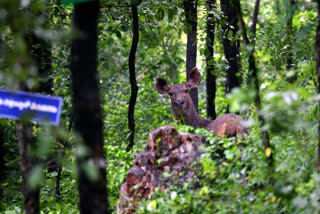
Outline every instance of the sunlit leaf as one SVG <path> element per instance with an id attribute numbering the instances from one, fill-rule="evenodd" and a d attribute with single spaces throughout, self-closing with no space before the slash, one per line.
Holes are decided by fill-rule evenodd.
<path id="1" fill-rule="evenodd" d="M 150 211 L 154 210 L 157 206 L 157 202 L 158 201 L 154 200 L 150 202 L 149 202 L 147 206 L 147 210 Z"/>

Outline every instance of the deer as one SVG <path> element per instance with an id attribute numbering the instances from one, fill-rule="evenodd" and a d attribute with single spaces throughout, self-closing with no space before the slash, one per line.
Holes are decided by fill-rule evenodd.
<path id="1" fill-rule="evenodd" d="M 193 103 L 190 93 L 191 88 L 195 88 L 199 86 L 201 79 L 201 75 L 197 67 L 194 67 L 190 73 L 189 78 L 186 82 L 181 84 L 169 85 L 166 80 L 160 77 L 156 77 L 156 90 L 161 94 L 167 94 L 170 96 L 173 115 L 176 119 L 187 125 L 191 126 L 195 128 L 204 128 L 209 131 L 213 132 L 213 134 L 222 137 L 237 137 L 237 135 L 242 135 L 247 132 L 248 127 L 244 125 L 244 120 L 241 116 L 231 113 L 224 114 L 219 116 L 214 120 L 205 119 L 200 116 L 196 110 Z"/>

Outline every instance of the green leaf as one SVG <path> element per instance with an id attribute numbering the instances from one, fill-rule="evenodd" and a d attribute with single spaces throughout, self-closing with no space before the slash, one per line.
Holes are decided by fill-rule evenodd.
<path id="1" fill-rule="evenodd" d="M 31 172 L 28 178 L 28 183 L 29 187 L 33 190 L 37 188 L 41 185 L 43 178 L 42 169 L 40 165 L 36 165 L 38 166 L 33 167 Z"/>
<path id="2" fill-rule="evenodd" d="M 147 210 L 150 211 L 154 210 L 157 206 L 157 202 L 158 201 L 154 200 L 150 202 L 149 202 L 147 206 Z"/>
<path id="3" fill-rule="evenodd" d="M 86 173 L 86 174 L 92 182 L 93 181 L 97 181 L 99 178 L 99 170 L 97 166 L 92 162 L 94 161 L 87 161 L 86 164 L 83 165 L 83 169 Z"/>
<path id="4" fill-rule="evenodd" d="M 159 9 L 156 15 L 156 19 L 160 21 L 163 20 L 164 16 L 164 11 L 161 9 Z"/>
<path id="5" fill-rule="evenodd" d="M 41 134 L 38 139 L 37 155 L 36 153 L 36 155 L 40 157 L 42 157 L 46 155 L 52 147 L 53 145 L 53 141 L 52 137 L 47 135 L 48 134 Z"/>
<path id="6" fill-rule="evenodd" d="M 168 12 L 168 21 L 171 22 L 173 21 L 174 16 L 176 13 L 177 12 L 171 9 L 169 9 Z"/>
<path id="7" fill-rule="evenodd" d="M 122 39 L 122 37 L 121 32 L 116 30 L 115 32 L 116 36 L 120 39 Z"/>

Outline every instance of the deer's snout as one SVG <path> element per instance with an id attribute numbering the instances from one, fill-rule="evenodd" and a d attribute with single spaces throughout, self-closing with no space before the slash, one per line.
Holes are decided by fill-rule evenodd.
<path id="1" fill-rule="evenodd" d="M 184 101 L 182 100 L 178 100 L 174 102 L 175 107 L 182 109 L 183 105 L 184 105 Z"/>

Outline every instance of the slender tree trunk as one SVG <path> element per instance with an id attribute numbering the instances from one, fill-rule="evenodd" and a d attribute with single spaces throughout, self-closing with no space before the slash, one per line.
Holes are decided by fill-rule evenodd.
<path id="1" fill-rule="evenodd" d="M 206 56 L 206 69 L 207 75 L 206 79 L 207 105 L 207 118 L 210 119 L 215 119 L 216 117 L 215 105 L 216 87 L 216 77 L 215 73 L 214 54 L 214 40 L 215 26 L 215 22 L 214 17 L 212 13 L 214 8 L 215 8 L 216 1 L 214 0 L 206 0 L 208 14 L 207 12 L 207 20 L 206 29 L 207 33 L 206 42 L 206 47 L 208 51 L 208 53 Z"/>
<path id="2" fill-rule="evenodd" d="M 290 5 L 288 11 L 288 18 L 287 22 L 286 31 L 288 43 L 287 53 L 286 60 L 286 67 L 287 71 L 290 71 L 293 67 L 294 69 L 293 64 L 294 64 L 293 60 L 293 29 L 292 22 L 295 9 L 295 2 L 294 0 L 290 0 L 289 3 Z M 288 78 L 288 81 L 292 83 L 296 81 L 297 77 L 296 74 L 293 76 Z"/>
<path id="3" fill-rule="evenodd" d="M 317 78 L 317 93 L 320 94 L 320 0 L 317 0 L 317 25 L 315 39 L 315 67 Z M 319 100 L 319 104 L 318 123 L 318 169 L 320 172 L 320 102 Z"/>
<path id="4" fill-rule="evenodd" d="M 97 32 L 99 12 L 99 1 L 91 1 L 89 2 L 78 3 L 74 5 L 73 22 L 73 27 L 79 31 L 78 37 L 72 38 L 71 53 L 71 66 L 72 88 L 72 100 L 74 124 L 74 130 L 82 139 L 84 145 L 87 149 L 87 154 L 77 157 L 80 203 L 80 213 L 91 213 L 98 214 L 107 213 L 108 208 L 106 182 L 106 163 L 104 155 L 102 130 L 103 126 L 102 119 L 101 99 L 98 84 L 97 59 Z M 92 170 L 96 172 L 97 177 L 91 177 L 87 170 Z"/>
<path id="5" fill-rule="evenodd" d="M 186 59 L 186 70 L 187 80 L 189 79 L 189 75 L 191 71 L 195 66 L 196 68 L 197 50 L 197 0 L 184 0 L 185 15 L 187 32 L 187 38 Z M 198 112 L 198 93 L 197 88 L 192 88 L 190 92 L 190 95 L 193 101 L 195 107 Z"/>
<path id="6" fill-rule="evenodd" d="M 255 41 L 256 27 L 252 25 L 251 31 L 254 37 L 250 42 L 246 29 L 246 26 L 242 17 L 241 7 L 240 0 L 237 0 L 236 3 L 237 3 L 236 8 L 236 13 L 240 23 L 240 26 L 243 38 L 247 51 L 249 67 L 250 82 L 249 83 L 255 91 L 255 103 L 258 113 L 258 118 L 260 122 L 262 128 L 266 123 L 264 117 L 260 114 L 261 108 L 261 102 L 259 89 L 258 70 L 256 64 L 254 52 L 255 50 Z M 267 159 L 269 160 L 268 164 L 271 170 L 272 169 L 273 163 L 273 155 L 271 150 L 271 146 L 269 136 L 267 130 L 261 130 L 263 142 L 265 148 Z M 258 19 L 259 5 L 260 1 L 256 0 L 255 5 L 255 10 L 253 19 L 253 23 L 256 24 Z"/>
<path id="7" fill-rule="evenodd" d="M 34 146 L 34 139 L 32 133 L 32 125 L 29 123 L 24 123 L 20 121 L 16 121 L 16 130 L 18 138 L 19 146 L 20 164 L 22 180 L 22 186 L 24 209 L 24 213 L 29 214 L 35 214 L 39 213 L 39 200 L 40 190 L 38 186 L 32 188 L 29 184 L 28 180 L 33 168 L 36 164 L 36 160 L 32 157 L 31 152 Z M 24 38 L 24 42 L 26 42 L 27 49 L 27 53 L 31 52 L 31 55 L 33 55 L 32 50 L 32 42 L 28 44 L 28 41 L 32 41 L 31 35 L 27 35 L 26 39 L 25 31 L 20 29 L 24 29 L 24 26 L 16 27 L 18 26 L 16 23 L 17 19 L 22 18 L 22 14 L 18 13 L 11 17 L 12 19 L 8 20 L 12 33 L 15 39 L 19 37 Z M 27 70 L 30 62 L 30 59 L 28 55 L 25 55 L 24 51 L 19 50 L 19 52 L 22 64 L 20 64 L 23 68 Z M 19 8 L 19 1 L 10 1 L 12 8 Z M 26 88 L 22 81 L 20 85 L 20 90 L 25 90 Z"/>
<path id="8" fill-rule="evenodd" d="M 19 144 L 20 161 L 20 165 L 22 177 L 22 182 L 24 201 L 24 214 L 34 214 L 39 213 L 39 203 L 40 189 L 37 187 L 33 189 L 29 186 L 28 181 L 31 172 L 36 163 L 35 162 L 31 155 L 32 148 L 34 145 L 34 141 L 32 133 L 32 126 L 29 124 L 24 124 L 17 120 L 16 127 Z"/>
<path id="9" fill-rule="evenodd" d="M 127 147 L 127 151 L 131 150 L 133 147 L 134 143 L 135 127 L 134 114 L 134 110 L 138 92 L 138 87 L 136 82 L 135 61 L 136 55 L 139 39 L 139 22 L 138 11 L 136 5 L 131 5 L 132 16 L 133 24 L 132 26 L 133 36 L 131 48 L 129 56 L 129 70 L 130 76 L 131 94 L 129 103 L 128 118 L 128 124 L 131 134 L 130 132 L 129 140 L 129 144 Z"/>
<path id="10" fill-rule="evenodd" d="M 239 39 L 236 38 L 236 35 L 239 29 L 238 26 L 238 19 L 235 10 L 236 3 L 235 0 L 221 0 L 221 9 L 225 16 L 226 22 L 222 27 L 223 33 L 223 39 L 222 39 L 224 50 L 224 54 L 228 62 L 229 68 L 228 66 L 227 72 L 226 93 L 230 93 L 234 87 L 240 87 L 240 73 L 239 52 L 240 44 Z"/>

